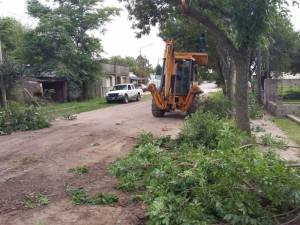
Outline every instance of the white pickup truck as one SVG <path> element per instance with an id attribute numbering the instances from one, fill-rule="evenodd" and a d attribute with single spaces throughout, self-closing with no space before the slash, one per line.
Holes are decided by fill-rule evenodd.
<path id="1" fill-rule="evenodd" d="M 106 99 L 107 103 L 109 103 L 113 101 L 122 101 L 126 104 L 131 100 L 133 99 L 137 101 L 140 101 L 141 97 L 143 94 L 143 90 L 138 88 L 137 90 L 134 85 L 130 83 L 126 83 L 128 84 L 119 84 L 114 86 L 113 89 L 106 93 Z"/>

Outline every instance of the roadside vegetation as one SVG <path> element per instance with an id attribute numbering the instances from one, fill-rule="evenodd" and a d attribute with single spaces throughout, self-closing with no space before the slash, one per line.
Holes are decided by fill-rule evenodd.
<path id="1" fill-rule="evenodd" d="M 32 106 L 28 107 L 24 107 L 16 106 L 3 111 L 0 111 L 0 135 L 7 135 L 13 132 L 14 131 L 18 131 L 35 130 L 49 127 L 51 122 L 40 114 L 38 112 L 37 108 Z"/>
<path id="2" fill-rule="evenodd" d="M 69 169 L 69 170 L 67 171 L 72 172 L 76 174 L 81 175 L 85 173 L 88 173 L 89 171 L 89 167 L 87 166 L 80 166 L 82 167 L 77 167 Z"/>
<path id="3" fill-rule="evenodd" d="M 73 114 L 78 114 L 84 112 L 96 110 L 116 105 L 121 103 L 107 103 L 105 98 L 96 98 L 91 100 L 75 102 L 59 103 L 52 103 L 48 101 L 43 101 L 42 107 L 34 106 L 34 102 L 30 103 L 33 105 L 12 104 L 7 110 L 0 110 L 0 135 L 6 135 L 10 134 L 14 131 L 39 130 L 40 129 L 50 127 L 53 120 L 60 117 L 60 118 L 68 120 L 73 120 L 77 118 Z M 153 97 L 149 94 L 142 96 L 142 100 L 147 100 Z"/>
<path id="4" fill-rule="evenodd" d="M 178 138 L 174 141 L 169 137 L 155 138 L 150 134 L 143 134 L 137 144 L 127 158 L 118 159 L 109 169 L 112 175 L 119 178 L 119 188 L 125 191 L 130 191 L 134 193 L 148 205 L 147 215 L 149 220 L 147 224 L 220 224 L 224 223 L 237 224 L 276 224 L 288 222 L 298 217 L 300 202 L 300 184 L 299 173 L 297 169 L 287 168 L 286 162 L 277 157 L 271 147 L 264 153 L 255 145 L 248 147 L 242 145 L 248 138 L 244 132 L 237 131 L 235 127 L 220 119 L 216 120 L 216 115 L 200 111 L 186 120 Z M 203 122 L 198 125 L 199 120 Z M 198 144 L 195 140 L 199 140 Z"/>
<path id="5" fill-rule="evenodd" d="M 48 205 L 50 201 L 48 197 L 40 193 L 33 193 L 35 194 L 28 195 L 24 195 L 22 202 L 22 204 L 26 207 L 31 209 L 37 207 L 37 206 Z"/>
<path id="6" fill-rule="evenodd" d="M 66 189 L 67 192 L 71 195 L 72 199 L 71 201 L 73 206 L 84 204 L 101 205 L 106 205 L 111 206 L 113 203 L 118 202 L 118 196 L 114 194 L 98 193 L 97 193 L 94 195 L 89 197 L 86 190 L 84 188 L 80 187 L 81 188 L 76 188 L 71 186 L 67 186 Z"/>
<path id="7" fill-rule="evenodd" d="M 218 94 L 214 94 L 204 105 L 204 109 L 187 118 L 177 138 L 173 140 L 169 136 L 156 138 L 150 133 L 143 133 L 128 157 L 119 159 L 109 167 L 110 173 L 115 177 L 119 178 L 118 188 L 131 193 L 137 199 L 141 199 L 148 207 L 147 216 L 149 225 L 188 224 L 234 224 L 238 225 L 259 224 L 287 224 L 291 221 L 298 221 L 300 202 L 300 185 L 299 170 L 287 166 L 286 162 L 277 156 L 276 151 L 287 143 L 284 139 L 267 134 L 259 140 L 266 146 L 264 151 L 254 143 L 250 145 L 245 143 L 250 140 L 245 132 L 238 131 L 232 121 L 227 120 L 231 116 L 230 104 Z M 214 101 L 222 103 L 217 114 L 209 111 L 215 108 Z"/>
<path id="8" fill-rule="evenodd" d="M 285 132 L 287 136 L 297 144 L 297 146 L 300 146 L 300 125 L 294 122 L 287 118 L 279 117 L 275 117 L 273 120 L 274 123 L 281 129 Z"/>
<path id="9" fill-rule="evenodd" d="M 300 104 L 300 86 L 298 85 L 288 85 L 290 86 L 284 85 L 286 86 L 282 86 L 278 87 L 277 92 L 277 94 L 283 98 L 283 102 L 289 104 Z"/>
<path id="10" fill-rule="evenodd" d="M 112 103 L 108 104 L 105 99 L 106 98 L 96 98 L 98 99 L 93 99 L 85 101 L 74 102 L 60 103 L 55 103 L 49 104 L 39 109 L 40 113 L 45 116 L 54 118 L 61 117 L 68 118 L 68 116 L 84 112 L 91 111 L 116 105 L 116 103 Z"/>

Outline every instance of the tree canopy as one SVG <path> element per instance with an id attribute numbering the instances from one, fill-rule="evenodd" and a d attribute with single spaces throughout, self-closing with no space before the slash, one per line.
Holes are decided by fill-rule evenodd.
<path id="1" fill-rule="evenodd" d="M 250 124 L 248 106 L 248 96 L 247 91 L 248 80 L 249 58 L 250 50 L 257 47 L 268 43 L 267 35 L 274 27 L 274 21 L 281 17 L 286 15 L 287 11 L 286 7 L 288 3 L 284 0 L 260 0 L 254 1 L 232 0 L 225 0 L 221 1 L 213 0 L 181 0 L 181 4 L 176 0 L 143 0 L 139 1 L 131 0 L 119 0 L 127 3 L 126 7 L 129 12 L 134 23 L 134 27 L 140 29 L 140 35 L 149 33 L 151 26 L 158 24 L 163 24 L 174 17 L 178 14 L 184 14 L 189 18 L 195 20 L 205 26 L 209 33 L 219 45 L 224 46 L 229 55 L 235 61 L 237 79 L 236 86 L 236 116 L 238 128 L 245 131 L 250 135 Z M 297 2 L 293 0 L 293 5 Z"/>
<path id="2" fill-rule="evenodd" d="M 98 59 L 102 51 L 102 47 L 99 39 L 93 36 L 93 31 L 99 30 L 104 33 L 104 25 L 111 20 L 112 16 L 118 15 L 119 9 L 112 7 L 102 7 L 102 0 L 90 0 L 72 1 L 54 0 L 50 1 L 52 7 L 49 6 L 50 4 L 43 4 L 37 0 L 28 0 L 28 12 L 33 17 L 39 19 L 38 26 L 26 35 L 26 42 L 23 53 L 23 58 L 38 72 L 49 70 L 55 70 L 57 75 L 66 77 L 81 90 L 81 99 L 88 99 L 88 85 L 93 81 L 97 79 L 101 76 L 101 64 Z"/>
<path id="3" fill-rule="evenodd" d="M 21 44 L 24 35 L 26 31 L 26 29 L 21 23 L 16 20 L 12 18 L 6 17 L 2 18 L 0 18 L 0 37 L 2 48 L 3 55 L 8 56 L 15 58 L 18 58 L 18 55 L 16 54 L 17 50 Z"/>
<path id="4" fill-rule="evenodd" d="M 0 95 L 1 93 L 0 104 L 2 108 L 7 108 L 7 92 L 11 91 L 13 85 L 18 79 L 22 74 L 22 66 L 16 61 L 19 57 L 18 51 L 21 44 L 21 42 L 26 31 L 25 27 L 23 27 L 21 23 L 12 18 L 4 17 L 6 18 L 0 18 L 0 47 L 2 52 L 0 64 Z"/>

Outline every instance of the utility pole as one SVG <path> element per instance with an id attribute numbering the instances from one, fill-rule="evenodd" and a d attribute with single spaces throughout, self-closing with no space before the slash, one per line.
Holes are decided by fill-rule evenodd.
<path id="1" fill-rule="evenodd" d="M 154 44 L 152 43 L 145 46 L 141 47 L 140 48 L 139 55 L 140 53 L 139 58 L 139 74 L 141 81 L 140 79 L 140 83 L 142 83 L 143 75 L 142 66 L 143 62 L 141 61 L 143 61 L 141 51 L 141 49 L 152 45 Z"/>

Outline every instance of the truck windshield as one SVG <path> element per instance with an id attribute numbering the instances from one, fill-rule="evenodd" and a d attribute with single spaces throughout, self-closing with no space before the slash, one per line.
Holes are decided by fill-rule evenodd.
<path id="1" fill-rule="evenodd" d="M 113 91 L 118 90 L 127 90 L 127 85 L 118 85 L 113 87 Z"/>

